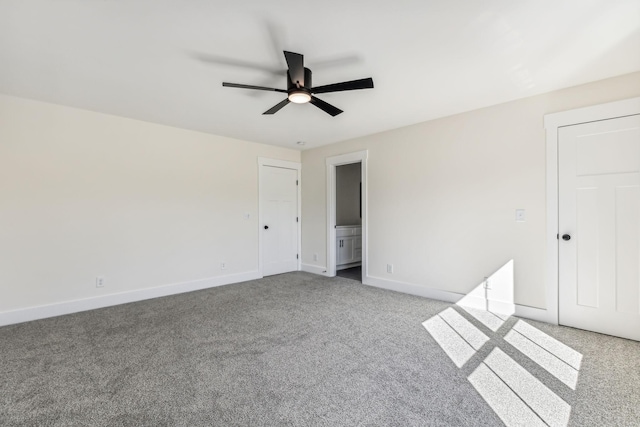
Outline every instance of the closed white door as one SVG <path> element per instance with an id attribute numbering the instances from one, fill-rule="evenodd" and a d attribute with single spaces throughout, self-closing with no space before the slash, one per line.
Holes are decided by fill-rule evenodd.
<path id="1" fill-rule="evenodd" d="M 640 116 L 637 115 L 559 128 L 559 322 L 565 325 L 640 341 Z"/>
<path id="2" fill-rule="evenodd" d="M 260 231 L 262 235 L 262 249 L 263 275 L 265 276 L 284 273 L 297 270 L 298 260 L 298 233 L 297 170 L 262 165 L 260 190 L 261 204 L 261 214 L 262 222 Z"/>

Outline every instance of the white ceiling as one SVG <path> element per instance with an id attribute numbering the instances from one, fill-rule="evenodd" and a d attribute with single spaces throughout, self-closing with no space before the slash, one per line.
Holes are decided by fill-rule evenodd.
<path id="1" fill-rule="evenodd" d="M 367 0 L 325 0 L 321 2 L 282 0 L 0 0 L 0 93 L 19 96 L 251 141 L 297 148 L 295 141 L 306 141 L 305 149 L 382 131 L 553 90 L 640 70 L 640 0 Z M 284 98 L 284 94 L 221 87 L 222 81 L 286 88 L 285 73 L 275 77 L 272 70 L 286 70 L 282 49 L 305 54 L 305 65 L 312 69 L 315 86 L 373 76 L 375 89 L 318 95 L 346 112 L 334 118 L 309 104 L 287 106 L 272 117 L 261 114 Z"/>

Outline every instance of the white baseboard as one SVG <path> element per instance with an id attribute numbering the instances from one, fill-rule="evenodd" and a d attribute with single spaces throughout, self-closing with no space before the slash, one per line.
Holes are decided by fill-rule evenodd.
<path id="1" fill-rule="evenodd" d="M 261 278 L 259 271 L 248 272 L 210 278 L 187 282 L 178 283 L 102 296 L 26 308 L 0 313 L 0 326 L 8 325 L 95 309 L 160 297 L 242 282 Z"/>
<path id="2" fill-rule="evenodd" d="M 539 308 L 516 304 L 515 307 L 515 311 L 514 315 L 516 316 L 547 323 L 553 324 L 557 324 L 557 323 L 547 310 Z"/>
<path id="3" fill-rule="evenodd" d="M 302 263 L 301 268 L 302 271 L 320 275 L 327 276 L 327 271 L 326 267 L 322 266 L 318 266 L 309 264 L 303 264 Z"/>
<path id="4" fill-rule="evenodd" d="M 261 278 L 259 271 L 255 271 L 223 276 L 193 281 L 173 284 L 95 297 L 21 309 L 0 313 L 0 326 L 9 325 L 95 309 L 199 290 L 257 279 Z M 456 304 L 464 295 L 452 292 L 430 288 L 419 285 L 369 276 L 362 279 L 363 283 L 367 285 Z M 538 308 L 515 304 L 515 315 L 517 316 L 547 323 L 554 323 L 547 310 Z M 326 267 L 307 264 L 302 264 L 302 271 L 320 275 L 327 276 Z"/>
<path id="5" fill-rule="evenodd" d="M 466 295 L 463 300 L 458 302 L 458 305 L 464 306 L 477 309 L 490 311 L 490 312 L 499 314 L 510 315 L 514 314 L 516 310 L 516 305 L 512 302 L 488 299 L 476 296 Z"/>
<path id="6" fill-rule="evenodd" d="M 430 288 L 419 285 L 380 278 L 368 276 L 363 279 L 363 283 L 367 285 L 409 294 L 428 298 L 452 303 L 456 303 L 465 296 L 458 293 Z M 523 305 L 510 303 L 499 301 L 490 301 L 490 305 L 498 312 L 507 313 L 512 313 L 516 316 L 547 323 L 554 323 L 550 317 L 547 310 Z M 484 308 L 484 306 L 480 306 L 477 308 Z"/>
<path id="7" fill-rule="evenodd" d="M 363 278 L 363 284 L 409 294 L 428 298 L 438 300 L 454 303 L 461 299 L 464 295 L 456 293 L 430 288 L 424 286 L 408 283 L 390 280 L 377 277 L 368 276 Z"/>

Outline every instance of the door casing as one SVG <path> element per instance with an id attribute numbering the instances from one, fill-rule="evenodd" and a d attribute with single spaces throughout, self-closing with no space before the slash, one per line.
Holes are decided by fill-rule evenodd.
<path id="1" fill-rule="evenodd" d="M 559 199 L 558 176 L 559 169 L 558 154 L 559 128 L 567 126 L 640 114 L 640 97 L 546 115 L 544 121 L 546 132 L 546 200 L 547 207 L 546 216 L 547 220 L 546 235 L 546 316 L 541 320 L 554 324 L 558 324 L 559 314 L 559 233 Z"/>
<path id="2" fill-rule="evenodd" d="M 368 222 L 367 187 L 367 166 L 368 150 L 345 154 L 326 158 L 327 174 L 327 259 L 326 261 L 327 269 L 326 275 L 332 277 L 336 275 L 336 232 L 335 228 L 336 224 L 336 166 L 357 163 L 361 163 L 361 177 L 362 189 L 361 193 L 362 213 L 362 282 L 367 285 L 368 269 L 368 230 L 367 226 Z"/>

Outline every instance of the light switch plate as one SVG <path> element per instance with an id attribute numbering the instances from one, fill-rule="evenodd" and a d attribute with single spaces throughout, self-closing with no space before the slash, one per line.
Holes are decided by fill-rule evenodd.
<path id="1" fill-rule="evenodd" d="M 517 209 L 516 212 L 516 222 L 525 222 L 525 210 L 523 209 Z"/>

